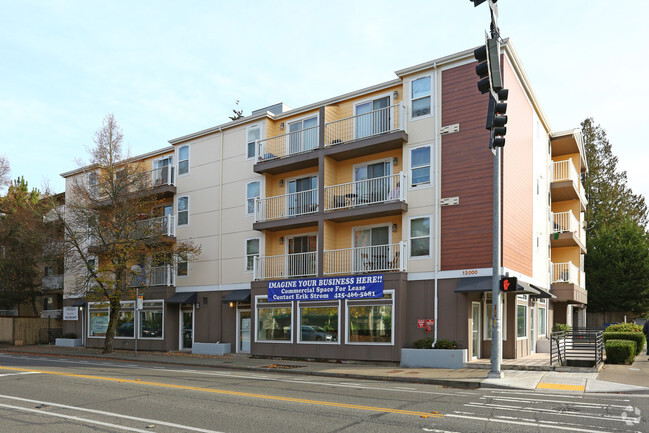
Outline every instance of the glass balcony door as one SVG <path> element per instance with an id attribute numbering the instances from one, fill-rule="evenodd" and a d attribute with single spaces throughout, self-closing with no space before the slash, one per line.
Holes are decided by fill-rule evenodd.
<path id="1" fill-rule="evenodd" d="M 292 216 L 315 212 L 317 205 L 317 176 L 310 176 L 301 178 L 288 181 L 288 215 Z"/>
<path id="2" fill-rule="evenodd" d="M 318 135 L 317 133 L 318 117 L 313 117 L 288 124 L 289 136 L 289 154 L 302 152 L 313 149 L 317 147 L 317 139 Z"/>
<path id="3" fill-rule="evenodd" d="M 353 229 L 353 241 L 354 245 L 353 256 L 353 268 L 354 272 L 369 272 L 380 269 L 385 269 L 391 257 L 389 242 L 389 226 L 380 226 L 382 227 L 363 228 Z"/>
<path id="4" fill-rule="evenodd" d="M 387 176 L 391 174 L 390 161 L 384 161 L 363 166 L 357 166 L 354 170 L 354 180 L 356 183 L 355 191 L 357 203 L 371 203 L 385 201 L 388 196 L 390 188 L 390 180 Z"/>
<path id="5" fill-rule="evenodd" d="M 317 235 L 308 235 L 304 236 L 296 236 L 288 239 L 288 276 L 299 276 L 314 275 L 316 271 L 316 263 L 317 239 Z"/>
<path id="6" fill-rule="evenodd" d="M 356 138 L 361 138 L 386 132 L 390 130 L 390 110 L 386 108 L 390 106 L 390 97 L 387 96 L 360 104 L 355 106 L 356 124 Z"/>

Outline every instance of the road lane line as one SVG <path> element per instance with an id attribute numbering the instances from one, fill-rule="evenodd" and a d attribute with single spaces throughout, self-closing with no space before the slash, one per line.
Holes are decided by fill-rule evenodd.
<path id="1" fill-rule="evenodd" d="M 36 372 L 19 372 L 17 373 L 10 373 L 0 374 L 0 377 L 12 376 L 19 375 L 40 374 Z"/>
<path id="2" fill-rule="evenodd" d="M 126 419 L 152 424 L 161 425 L 204 433 L 221 433 L 221 432 L 194 427 L 152 419 L 137 417 L 99 410 L 85 408 L 67 405 L 51 402 L 39 400 L 35 400 L 0 394 L 0 398 L 36 404 L 44 404 L 49 406 L 78 411 Z"/>
<path id="3" fill-rule="evenodd" d="M 10 405 L 0 404 L 0 408 L 4 408 L 11 409 L 28 412 L 36 413 L 42 415 L 57 417 L 77 421 L 83 423 L 101 425 L 101 426 L 141 433 L 150 433 L 150 430 L 144 430 L 125 426 L 87 419 L 74 416 L 59 414 L 40 410 L 15 406 Z"/>
<path id="4" fill-rule="evenodd" d="M 167 388 L 204 392 L 218 394 L 278 401 L 307 404 L 340 408 L 352 409 L 376 412 L 389 413 L 435 418 L 440 418 L 444 416 L 443 414 L 436 414 L 427 412 L 411 411 L 389 408 L 376 407 L 332 402 L 260 394 L 207 388 L 183 385 L 177 385 L 155 382 L 88 375 L 83 375 L 59 372 L 40 370 L 26 369 L 15 367 L 8 367 L 0 366 L 1 370 L 26 371 L 66 377 L 71 377 L 139 385 L 144 385 Z"/>
<path id="5" fill-rule="evenodd" d="M 487 417 L 471 416 L 451 414 L 447 414 L 446 417 L 456 418 L 467 419 L 475 420 L 485 422 L 495 422 L 509 424 L 522 425 L 540 428 L 567 430 L 572 432 L 589 433 L 601 433 L 606 430 L 598 430 L 584 429 L 578 428 L 574 426 L 564 426 L 556 424 L 550 425 L 546 425 L 538 423 L 525 422 L 518 420 L 514 421 L 510 420 L 498 419 Z"/>

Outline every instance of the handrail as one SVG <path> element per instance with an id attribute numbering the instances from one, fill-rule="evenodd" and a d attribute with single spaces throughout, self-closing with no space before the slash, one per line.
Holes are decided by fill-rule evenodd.
<path id="1" fill-rule="evenodd" d="M 326 275 L 392 271 L 400 271 L 405 272 L 406 268 L 407 242 L 400 242 L 391 244 L 356 247 L 343 249 L 327 250 L 324 253 L 324 274 Z"/>
<path id="2" fill-rule="evenodd" d="M 317 271 L 317 256 L 316 252 L 307 252 L 303 253 L 299 253 L 271 256 L 256 256 L 253 260 L 253 276 L 255 280 L 271 279 L 276 278 L 295 278 L 315 276 Z"/>
<path id="3" fill-rule="evenodd" d="M 258 151 L 258 160 L 262 161 L 275 159 L 311 151 L 318 148 L 318 132 L 319 126 L 313 126 L 284 134 L 264 139 L 257 140 L 256 144 Z"/>
<path id="4" fill-rule="evenodd" d="M 319 208 L 318 203 L 318 188 L 314 189 L 265 198 L 256 197 L 254 201 L 254 222 L 260 222 L 274 220 L 289 217 L 293 217 L 317 212 Z"/>
<path id="5" fill-rule="evenodd" d="M 400 173 L 374 178 L 361 180 L 329 186 L 325 186 L 325 211 L 328 211 L 390 201 L 400 201 L 405 202 L 407 193 L 407 181 L 405 173 L 401 172 Z"/>
<path id="6" fill-rule="evenodd" d="M 345 118 L 332 121 L 325 124 L 325 146 L 329 146 L 353 141 L 378 135 L 389 132 L 400 130 L 405 130 L 406 126 L 405 117 L 406 109 L 404 103 L 399 103 L 365 113 L 359 114 Z"/>

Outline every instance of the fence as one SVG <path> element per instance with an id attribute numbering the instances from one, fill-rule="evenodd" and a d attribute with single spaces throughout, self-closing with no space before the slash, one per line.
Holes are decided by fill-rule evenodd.
<path id="1" fill-rule="evenodd" d="M 0 317 L 0 342 L 3 343 L 20 345 L 39 344 L 49 344 L 54 342 L 54 339 L 61 335 L 62 323 L 62 319 L 27 317 Z"/>
<path id="2" fill-rule="evenodd" d="M 552 332 L 551 336 L 550 359 L 550 365 L 586 367 L 592 367 L 597 365 L 602 362 L 604 346 L 603 341 L 603 330 L 590 328 L 577 328 L 571 331 Z"/>

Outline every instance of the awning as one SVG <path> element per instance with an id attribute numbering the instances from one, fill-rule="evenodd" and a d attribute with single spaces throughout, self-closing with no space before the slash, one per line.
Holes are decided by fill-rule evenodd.
<path id="1" fill-rule="evenodd" d="M 196 303 L 197 297 L 196 292 L 180 292 L 176 293 L 168 299 L 167 298 L 166 303 L 171 304 L 192 304 Z"/>
<path id="2" fill-rule="evenodd" d="M 455 293 L 483 292 L 492 290 L 492 277 L 490 276 L 488 277 L 481 277 L 463 278 L 459 280 L 456 288 Z"/>
<path id="3" fill-rule="evenodd" d="M 532 295 L 532 297 L 545 298 L 552 299 L 556 299 L 556 295 L 555 295 L 544 289 L 534 285 L 529 285 L 540 292 L 539 293 L 538 295 Z"/>
<path id="4" fill-rule="evenodd" d="M 251 294 L 251 289 L 243 289 L 241 290 L 233 290 L 227 295 L 222 298 L 222 303 L 237 302 L 250 302 Z"/>
<path id="5" fill-rule="evenodd" d="M 86 306 L 84 305 L 88 302 L 84 299 L 75 299 L 72 304 L 69 305 L 73 307 L 77 307 Z"/>

